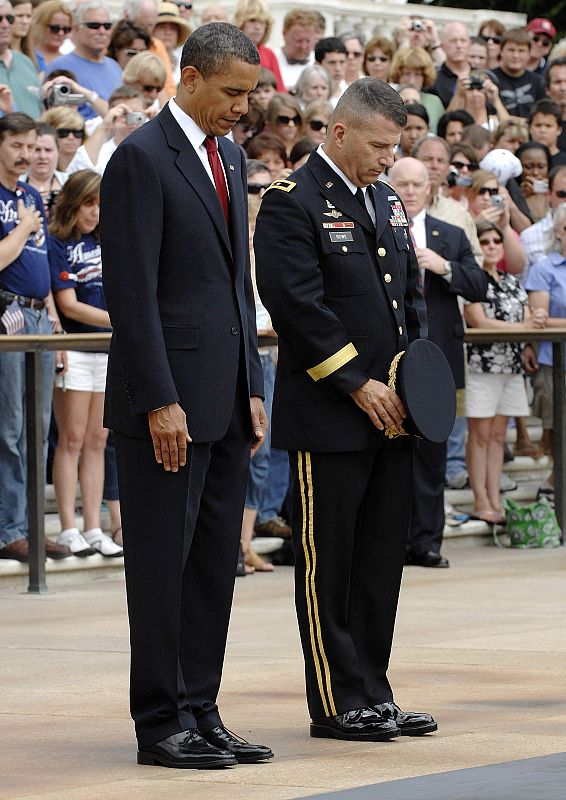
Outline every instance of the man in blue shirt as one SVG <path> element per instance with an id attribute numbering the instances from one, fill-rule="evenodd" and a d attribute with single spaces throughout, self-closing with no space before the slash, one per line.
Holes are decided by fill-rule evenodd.
<path id="1" fill-rule="evenodd" d="M 50 271 L 47 250 L 47 230 L 41 198 L 37 191 L 18 179 L 20 174 L 27 172 L 36 138 L 35 122 L 28 116 L 17 111 L 0 118 L 0 332 L 7 334 L 50 334 L 52 329 L 45 302 L 50 290 Z M 26 491 L 27 473 L 25 431 L 25 401 L 24 352 L 2 352 L 0 359 L 0 557 L 25 561 L 29 558 L 27 537 L 28 531 Z M 43 353 L 44 403 L 43 413 L 45 452 L 51 411 L 51 401 L 55 361 L 55 353 Z M 69 549 L 47 540 L 46 551 L 51 558 L 63 558 L 70 554 Z"/>
<path id="2" fill-rule="evenodd" d="M 8 87 L 11 91 L 13 98 L 14 108 L 35 118 L 39 117 L 42 111 L 40 101 L 40 82 L 32 60 L 22 53 L 11 49 L 12 31 L 14 19 L 12 6 L 8 0 L 0 0 L 0 83 Z"/>
<path id="3" fill-rule="evenodd" d="M 111 36 L 110 12 L 101 0 L 88 0 L 77 7 L 74 15 L 73 36 L 76 47 L 73 52 L 55 59 L 50 65 L 50 71 L 63 69 L 71 71 L 80 85 L 106 100 L 117 86 L 121 84 L 121 70 L 117 62 L 105 55 Z M 97 115 L 92 106 L 84 104 L 78 108 L 80 112 L 87 120 Z M 95 98 L 91 96 L 88 101 L 91 105 Z"/>

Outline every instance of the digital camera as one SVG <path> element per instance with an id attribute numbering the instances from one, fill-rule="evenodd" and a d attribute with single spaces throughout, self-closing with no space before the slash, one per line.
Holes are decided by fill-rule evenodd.
<path id="1" fill-rule="evenodd" d="M 70 87 L 66 84 L 60 83 L 52 86 L 46 98 L 46 103 L 47 107 L 69 106 L 79 106 L 85 103 L 86 99 L 85 95 L 81 93 L 72 93 Z"/>
<path id="2" fill-rule="evenodd" d="M 413 20 L 411 24 L 411 30 L 414 31 L 419 32 L 423 31 L 425 27 L 423 21 L 419 20 Z"/>
<path id="3" fill-rule="evenodd" d="M 128 112 L 126 115 L 126 124 L 129 126 L 134 126 L 139 127 L 145 123 L 148 119 L 147 115 L 143 112 Z"/>

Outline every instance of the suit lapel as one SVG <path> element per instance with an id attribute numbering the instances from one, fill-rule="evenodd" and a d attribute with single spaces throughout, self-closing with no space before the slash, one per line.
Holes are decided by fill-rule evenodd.
<path id="1" fill-rule="evenodd" d="M 382 235 L 385 228 L 388 224 L 391 213 L 390 201 L 387 201 L 387 194 L 384 192 L 379 192 L 371 185 L 368 190 L 371 191 L 371 194 L 376 212 L 376 241 L 378 241 Z"/>
<path id="2" fill-rule="evenodd" d="M 226 150 L 227 150 L 224 137 L 218 137 L 218 144 L 220 156 L 223 164 L 227 182 L 229 196 L 231 231 L 231 243 L 234 256 L 242 251 L 242 245 L 248 246 L 247 242 L 243 243 L 243 233 L 247 228 L 246 224 L 242 224 L 244 212 L 247 206 L 244 196 L 244 188 L 240 176 L 240 167 Z M 245 263 L 240 259 L 234 259 L 238 263 Z"/>
<path id="3" fill-rule="evenodd" d="M 442 255 L 445 251 L 445 244 L 442 231 L 435 223 L 434 218 L 426 214 L 425 219 L 426 241 L 426 246 L 437 254 Z M 430 283 L 432 273 L 426 269 L 425 274 L 425 287 Z"/>
<path id="4" fill-rule="evenodd" d="M 178 153 L 175 161 L 176 165 L 186 180 L 191 184 L 207 211 L 230 255 L 232 255 L 231 245 L 221 205 L 214 186 L 203 165 L 191 144 L 170 112 L 169 108 L 165 105 L 158 118 L 165 133 L 169 146 Z"/>

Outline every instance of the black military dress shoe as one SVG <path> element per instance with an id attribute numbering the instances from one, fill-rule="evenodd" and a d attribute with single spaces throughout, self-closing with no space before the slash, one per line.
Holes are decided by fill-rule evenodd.
<path id="1" fill-rule="evenodd" d="M 400 732 L 395 722 L 384 717 L 371 708 L 361 708 L 338 715 L 312 720 L 310 727 L 310 735 L 314 738 L 330 738 L 357 741 L 383 741 L 399 736 Z"/>
<path id="2" fill-rule="evenodd" d="M 423 712 L 403 712 L 394 702 L 389 702 L 373 706 L 374 710 L 379 713 L 382 718 L 388 720 L 392 720 L 396 723 L 400 736 L 417 736 L 436 731 L 438 727 L 437 723 L 431 715 Z"/>
<path id="3" fill-rule="evenodd" d="M 448 559 L 447 559 L 439 553 L 432 551 L 422 554 L 418 554 L 412 553 L 408 554 L 405 560 L 406 565 L 434 568 L 448 568 L 450 565 Z"/>
<path id="4" fill-rule="evenodd" d="M 172 735 L 162 741 L 138 751 L 137 758 L 137 763 L 142 765 L 161 766 L 176 768 L 196 769 L 219 768 L 237 765 L 237 760 L 233 754 L 212 745 L 201 736 L 197 729 L 189 729 L 189 730 Z"/>
<path id="5" fill-rule="evenodd" d="M 233 754 L 239 763 L 255 763 L 273 758 L 274 754 L 267 746 L 252 744 L 234 734 L 222 726 L 218 726 L 205 733 L 201 734 L 206 741 L 215 747 Z"/>

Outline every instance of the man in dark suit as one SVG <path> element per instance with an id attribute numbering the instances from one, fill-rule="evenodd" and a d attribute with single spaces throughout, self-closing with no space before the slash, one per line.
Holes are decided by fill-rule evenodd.
<path id="1" fill-rule="evenodd" d="M 389 173 L 389 179 L 405 204 L 410 221 L 410 230 L 419 264 L 421 281 L 427 310 L 429 338 L 443 351 L 452 369 L 456 388 L 463 388 L 465 384 L 463 339 L 464 327 L 458 304 L 458 295 L 473 303 L 485 299 L 488 284 L 486 274 L 477 264 L 472 253 L 470 243 L 462 229 L 431 217 L 426 213 L 425 206 L 430 187 L 426 166 L 419 160 L 412 158 L 399 159 Z M 445 521 L 444 504 L 444 487 L 446 460 L 446 443 L 436 444 L 422 440 L 415 454 L 413 511 L 408 544 L 407 563 L 427 567 L 449 567 L 449 562 L 440 552 Z"/>
<path id="2" fill-rule="evenodd" d="M 305 663 L 307 697 L 313 737 L 376 741 L 402 735 L 419 735 L 437 729 L 430 714 L 404 712 L 395 704 L 387 675 L 411 506 L 413 437 L 387 438 L 384 431 L 401 425 L 406 412 L 397 393 L 387 385 L 391 360 L 412 341 L 427 334 L 423 300 L 417 286 L 418 266 L 411 247 L 404 207 L 391 186 L 374 181 L 393 161 L 393 152 L 406 121 L 406 111 L 397 93 L 381 80 L 366 78 L 354 82 L 341 97 L 331 118 L 326 141 L 289 180 L 276 180 L 264 195 L 254 238 L 258 286 L 279 337 L 279 357 L 273 407 L 273 445 L 289 450 L 293 476 L 293 539 L 296 562 L 295 599 Z"/>
<path id="3" fill-rule="evenodd" d="M 239 149 L 224 137 L 248 107 L 247 99 L 257 82 L 260 61 L 256 48 L 238 29 L 224 22 L 200 28 L 186 42 L 181 59 L 182 77 L 177 93 L 160 114 L 121 143 L 106 169 L 101 189 L 101 232 L 104 266 L 104 287 L 113 327 L 108 373 L 106 423 L 115 432 L 123 521 L 124 550 L 131 638 L 131 708 L 139 744 L 138 763 L 190 768 L 223 766 L 272 758 L 270 748 L 246 743 L 225 730 L 216 704 L 231 606 L 250 453 L 263 439 L 266 422 L 261 400 L 263 386 L 256 344 L 254 301 L 250 283 L 244 159 Z"/>

